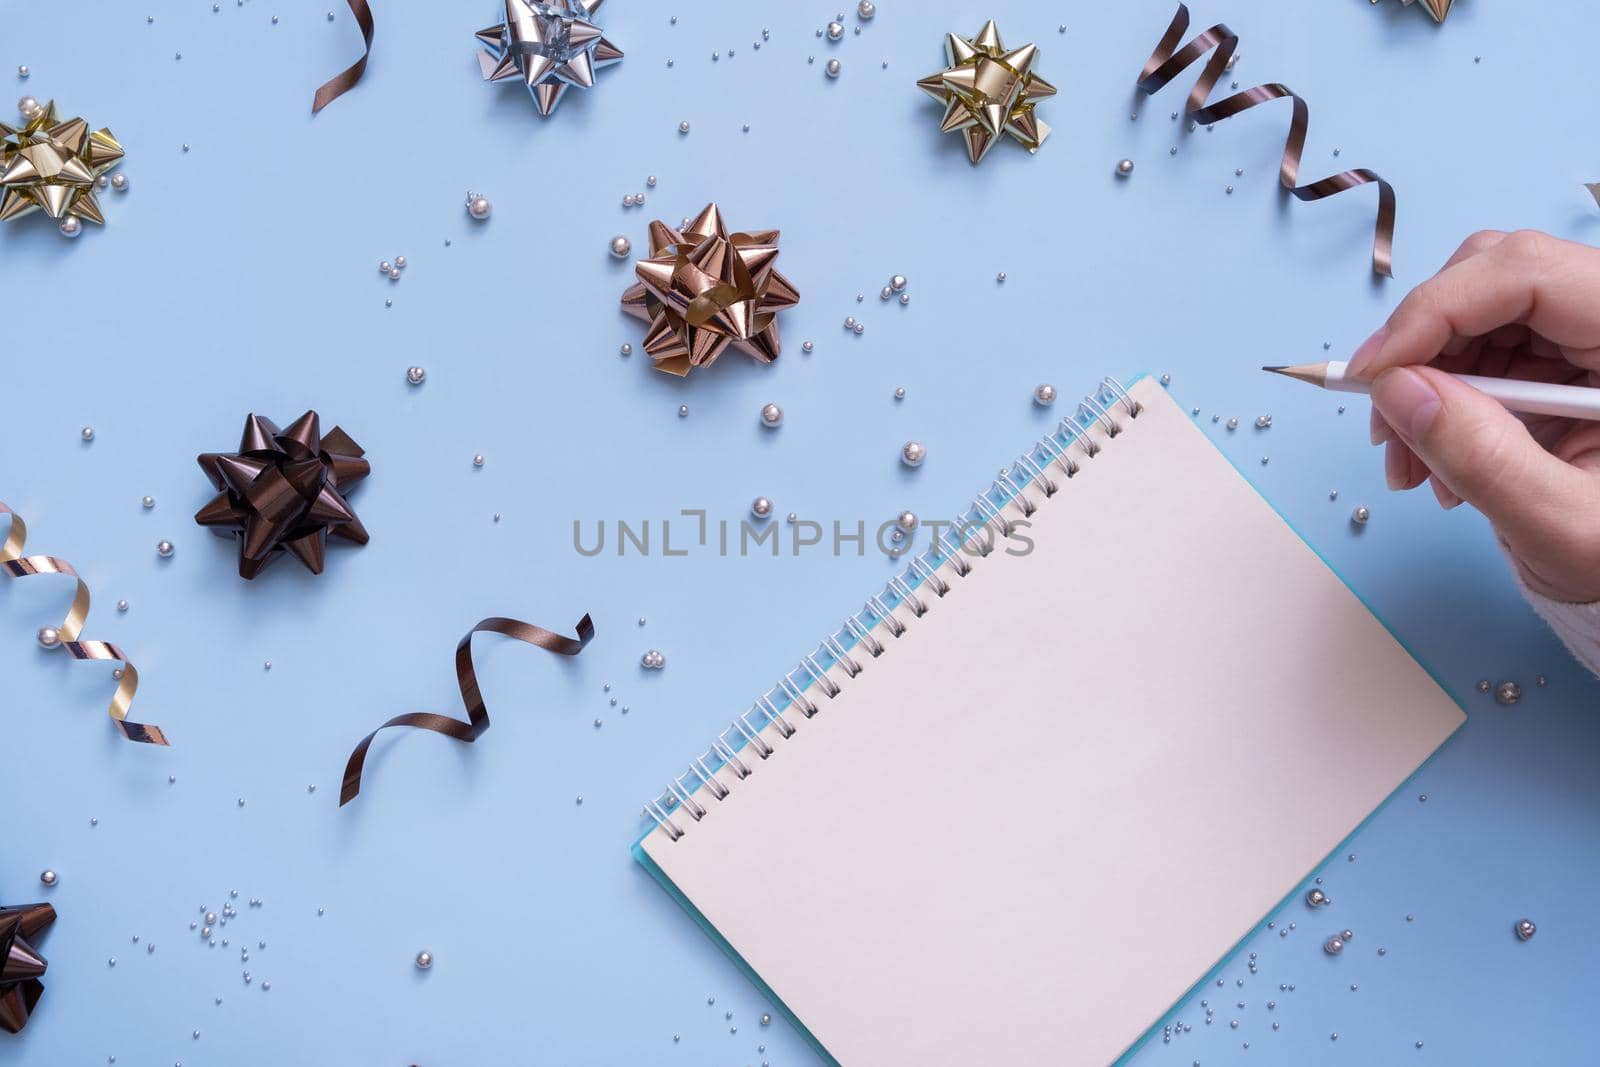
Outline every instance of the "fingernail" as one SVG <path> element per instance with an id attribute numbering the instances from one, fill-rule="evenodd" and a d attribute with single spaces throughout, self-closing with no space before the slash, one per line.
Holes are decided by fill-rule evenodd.
<path id="1" fill-rule="evenodd" d="M 1348 362 L 1347 373 L 1356 377 L 1363 377 L 1365 372 L 1375 360 L 1380 352 L 1389 331 L 1387 325 L 1381 327 L 1359 346 Z"/>
<path id="2" fill-rule="evenodd" d="M 1408 368 L 1400 368 L 1384 371 L 1374 382 L 1372 393 L 1373 403 L 1394 430 L 1410 443 L 1422 440 L 1441 409 L 1441 399 L 1430 383 L 1420 374 Z"/>
<path id="3" fill-rule="evenodd" d="M 1446 510 L 1451 510 L 1459 506 L 1463 501 L 1440 481 L 1437 476 L 1430 477 L 1430 484 L 1441 507 Z"/>
<path id="4" fill-rule="evenodd" d="M 1369 422 L 1370 441 L 1373 446 L 1382 444 L 1394 438 L 1394 432 L 1375 405 L 1371 410 Z"/>
<path id="5" fill-rule="evenodd" d="M 1396 440 L 1388 443 L 1385 452 L 1385 473 L 1388 489 L 1397 490 L 1405 487 L 1409 473 L 1409 463 L 1410 451 L 1403 442 Z"/>

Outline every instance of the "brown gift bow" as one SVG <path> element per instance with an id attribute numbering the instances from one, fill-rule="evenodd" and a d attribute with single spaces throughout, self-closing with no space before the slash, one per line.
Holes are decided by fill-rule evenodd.
<path id="1" fill-rule="evenodd" d="M 340 807 L 344 806 L 359 794 L 366 753 L 378 732 L 393 727 L 411 727 L 432 731 L 464 743 L 472 743 L 489 728 L 490 722 L 480 689 L 472 657 L 471 642 L 473 635 L 480 632 L 500 633 L 559 655 L 575 656 L 593 639 L 595 630 L 590 616 L 586 613 L 578 622 L 576 640 L 520 620 L 501 617 L 485 618 L 461 637 L 456 648 L 455 663 L 458 685 L 468 716 L 467 722 L 432 712 L 411 712 L 389 719 L 357 744 L 348 759 L 341 788 Z"/>
<path id="2" fill-rule="evenodd" d="M 315 91 L 313 105 L 313 115 L 317 113 L 334 100 L 355 86 L 362 78 L 369 58 L 375 29 L 372 13 L 366 0 L 347 0 L 364 40 L 364 53 L 355 63 L 326 82 Z"/>
<path id="3" fill-rule="evenodd" d="M 0 908 L 0 1028 L 14 1035 L 22 1030 L 43 992 L 43 986 L 39 979 L 46 972 L 47 962 L 29 943 L 56 919 L 55 909 L 46 902 L 24 906 Z"/>
<path id="4" fill-rule="evenodd" d="M 782 351 L 776 312 L 798 305 L 799 293 L 774 266 L 778 253 L 779 230 L 729 233 L 716 203 L 711 203 L 680 232 L 656 219 L 649 227 L 650 257 L 635 264 L 639 281 L 624 292 L 620 302 L 625 313 L 650 323 L 643 344 L 656 369 L 683 377 L 694 367 L 709 366 L 731 345 L 762 363 L 772 363 Z"/>
<path id="5" fill-rule="evenodd" d="M 1309 123 L 1308 104 L 1284 84 L 1269 83 L 1248 88 L 1206 107 L 1205 102 L 1237 48 L 1238 36 L 1221 23 L 1212 26 L 1178 50 L 1178 45 L 1190 24 L 1187 6 L 1181 2 L 1170 24 L 1139 75 L 1137 89 L 1152 96 L 1203 55 L 1212 52 L 1186 101 L 1187 116 L 1196 123 L 1211 124 L 1264 103 L 1287 97 L 1292 100 L 1292 117 L 1280 166 L 1280 184 L 1300 201 L 1316 201 L 1371 182 L 1377 184 L 1379 201 L 1371 265 L 1375 274 L 1392 278 L 1392 248 L 1396 208 L 1393 186 L 1368 168 L 1349 169 L 1304 186 L 1296 185 Z"/>
<path id="6" fill-rule="evenodd" d="M 370 537 L 343 495 L 369 475 L 371 469 L 362 449 L 339 426 L 322 435 L 316 411 L 308 411 L 283 431 L 270 420 L 253 414 L 248 416 L 237 453 L 203 453 L 196 459 L 219 493 L 194 516 L 197 523 L 224 537 L 239 538 L 239 574 L 250 580 L 285 550 L 293 554 L 313 573 L 322 573 L 328 536 L 364 545 Z"/>
<path id="7" fill-rule="evenodd" d="M 57 630 L 59 637 L 58 647 L 63 648 L 76 660 L 98 660 L 119 662 L 118 685 L 107 711 L 114 724 L 127 740 L 164 746 L 168 743 L 160 727 L 128 721 L 127 714 L 137 689 L 138 672 L 125 653 L 116 644 L 94 640 L 80 640 L 79 636 L 89 613 L 91 600 L 89 588 L 71 565 L 64 560 L 49 556 L 23 556 L 27 528 L 21 516 L 0 500 L 0 515 L 10 515 L 10 526 L 6 539 L 0 546 L 0 571 L 14 578 L 45 574 L 62 574 L 76 579 L 76 589 L 71 607 Z"/>

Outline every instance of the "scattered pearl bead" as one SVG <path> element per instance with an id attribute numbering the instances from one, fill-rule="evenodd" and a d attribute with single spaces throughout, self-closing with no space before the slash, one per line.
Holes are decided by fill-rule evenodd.
<path id="1" fill-rule="evenodd" d="M 1266 429 L 1272 427 L 1272 416 L 1269 414 L 1264 414 L 1257 417 L 1255 421 L 1255 425 L 1257 429 Z"/>
<path id="2" fill-rule="evenodd" d="M 769 428 L 776 428 L 782 423 L 784 415 L 782 408 L 777 403 L 767 403 L 760 409 L 760 418 L 763 426 Z"/>
<path id="3" fill-rule="evenodd" d="M 30 68 L 26 65 L 19 65 L 17 71 L 19 79 L 27 79 L 30 74 Z"/>
<path id="4" fill-rule="evenodd" d="M 635 202 L 633 194 L 626 194 L 623 198 L 622 203 L 625 208 L 630 208 L 634 206 Z"/>
<path id="5" fill-rule="evenodd" d="M 880 291 L 880 299 L 886 301 L 890 300 L 894 296 L 894 291 L 891 287 L 886 285 Z"/>
<path id="6" fill-rule="evenodd" d="M 834 58 L 828 61 L 824 69 L 828 78 L 837 78 L 841 72 L 842 66 L 838 59 Z"/>
<path id="7" fill-rule="evenodd" d="M 633 350 L 631 343 L 623 343 L 620 347 L 619 351 L 622 356 L 631 356 Z"/>
<path id="8" fill-rule="evenodd" d="M 70 238 L 77 238 L 82 233 L 82 223 L 76 215 L 69 215 L 61 220 L 58 226 L 59 232 L 64 236 Z"/>
<path id="9" fill-rule="evenodd" d="M 802 351 L 808 354 L 814 350 L 813 341 L 807 340 L 802 343 Z"/>
<path id="10" fill-rule="evenodd" d="M 1324 943 L 1324 950 L 1327 954 L 1335 956 L 1341 954 L 1345 946 L 1343 940 L 1337 936 L 1331 936 Z"/>
<path id="11" fill-rule="evenodd" d="M 1496 689 L 1495 695 L 1498 703 L 1509 706 L 1518 703 L 1522 695 L 1520 685 L 1514 681 L 1503 681 Z"/>
<path id="12" fill-rule="evenodd" d="M 897 401 L 903 401 L 906 397 L 906 389 L 903 387 L 897 387 L 894 391 L 894 399 Z"/>
<path id="13" fill-rule="evenodd" d="M 763 496 L 758 496 L 752 502 L 750 509 L 752 516 L 761 519 L 769 518 L 773 510 L 773 504 L 770 498 Z"/>
<path id="14" fill-rule="evenodd" d="M 679 123 L 677 128 L 680 135 L 687 135 L 690 131 L 690 123 L 686 120 L 684 120 Z"/>
<path id="15" fill-rule="evenodd" d="M 475 454 L 472 459 L 472 464 L 474 468 L 479 468 L 483 467 L 486 458 L 481 454 Z"/>
<path id="16" fill-rule="evenodd" d="M 631 253 L 631 241 L 624 235 L 616 235 L 611 240 L 609 246 L 610 254 L 617 259 L 625 258 Z"/>
<path id="17" fill-rule="evenodd" d="M 1309 906 L 1316 907 L 1320 907 L 1330 903 L 1330 899 L 1326 895 L 1324 891 L 1319 888 L 1313 888 L 1306 894 L 1306 901 Z"/>
<path id="18" fill-rule="evenodd" d="M 845 29 L 839 21 L 830 21 L 826 28 L 827 37 L 831 41 L 836 42 L 842 38 Z"/>
<path id="19" fill-rule="evenodd" d="M 1133 173 L 1135 165 L 1131 159 L 1125 158 L 1118 162 L 1116 169 L 1117 173 L 1120 177 L 1128 177 Z"/>
<path id="20" fill-rule="evenodd" d="M 415 960 L 416 967 L 421 970 L 426 970 L 432 967 L 433 959 L 430 952 L 424 950 L 417 953 Z"/>
<path id="21" fill-rule="evenodd" d="M 688 404 L 681 404 L 678 409 L 678 414 L 680 418 L 688 417 L 689 412 Z"/>
<path id="22" fill-rule="evenodd" d="M 1367 524 L 1370 518 L 1370 509 L 1364 505 L 1359 505 L 1353 511 L 1351 517 L 1351 522 L 1359 526 L 1363 526 Z"/>
<path id="23" fill-rule="evenodd" d="M 654 670 L 659 670 L 664 667 L 665 659 L 664 655 L 657 650 L 652 649 L 645 652 L 641 658 L 641 664 L 645 669 Z"/>
<path id="24" fill-rule="evenodd" d="M 125 613 L 129 608 L 129 602 L 125 599 L 119 599 L 116 604 L 116 608 L 119 613 Z"/>
<path id="25" fill-rule="evenodd" d="M 875 16 L 876 10 L 873 0 L 859 0 L 857 7 L 858 17 L 864 20 L 870 20 Z"/>
<path id="26" fill-rule="evenodd" d="M 408 383 L 414 386 L 422 384 L 426 378 L 426 373 L 425 368 L 418 366 L 410 366 L 406 372 L 406 379 Z"/>
<path id="27" fill-rule="evenodd" d="M 58 874 L 53 870 L 47 869 L 40 873 L 40 880 L 41 884 L 47 887 L 52 887 L 56 885 L 58 881 Z"/>
<path id="28" fill-rule="evenodd" d="M 1054 385 L 1050 383 L 1040 383 L 1034 391 L 1033 396 L 1036 405 L 1043 407 L 1049 407 L 1054 403 L 1057 397 L 1057 391 Z"/>
<path id="29" fill-rule="evenodd" d="M 43 626 L 37 632 L 36 637 L 42 648 L 53 649 L 61 644 L 61 637 L 58 629 L 50 626 Z"/>
<path id="30" fill-rule="evenodd" d="M 907 284 L 907 280 L 905 276 L 897 274 L 890 279 L 890 287 L 897 292 L 904 290 Z"/>
<path id="31" fill-rule="evenodd" d="M 378 270 L 380 274 L 389 274 L 393 269 L 393 264 L 388 260 L 381 260 L 378 266 Z"/>
<path id="32" fill-rule="evenodd" d="M 482 221 L 488 219 L 492 212 L 492 203 L 488 198 L 480 195 L 473 195 L 468 197 L 466 205 L 469 216 L 475 220 Z"/>
<path id="33" fill-rule="evenodd" d="M 915 512 L 907 510 L 900 512 L 896 519 L 896 525 L 899 530 L 909 533 L 915 529 L 919 523 L 919 519 Z"/>
<path id="34" fill-rule="evenodd" d="M 1002 284 L 1008 279 L 1005 271 L 999 271 L 996 276 L 996 283 Z"/>
<path id="35" fill-rule="evenodd" d="M 174 546 L 169 540 L 163 540 L 158 542 L 157 549 L 158 555 L 162 558 L 170 558 L 174 552 Z"/>
<path id="36" fill-rule="evenodd" d="M 908 292 L 902 292 L 899 297 L 899 302 L 902 306 L 910 304 L 911 299 L 911 294 Z"/>
<path id="37" fill-rule="evenodd" d="M 646 182 L 647 186 L 652 188 L 656 186 L 657 182 L 657 178 L 654 174 L 647 176 Z"/>
<path id="38" fill-rule="evenodd" d="M 1537 928 L 1535 923 L 1531 919 L 1523 918 L 1516 923 L 1514 929 L 1518 938 L 1523 941 L 1528 941 L 1535 935 Z"/>
<path id="39" fill-rule="evenodd" d="M 1487 679 L 1480 679 L 1476 684 L 1477 691 L 1481 693 L 1487 693 L 1491 691 L 1492 687 L 1492 683 Z"/>
<path id="40" fill-rule="evenodd" d="M 926 449 L 923 444 L 912 439 L 904 444 L 901 451 L 901 461 L 905 466 L 913 468 L 919 467 L 924 461 L 926 457 Z"/>

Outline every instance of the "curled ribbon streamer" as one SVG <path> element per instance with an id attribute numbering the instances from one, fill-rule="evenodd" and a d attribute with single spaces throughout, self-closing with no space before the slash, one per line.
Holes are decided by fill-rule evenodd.
<path id="1" fill-rule="evenodd" d="M 1600 182 L 1585 183 L 1585 187 L 1594 199 L 1597 206 L 1600 206 Z"/>
<path id="2" fill-rule="evenodd" d="M 370 54 L 374 33 L 373 16 L 366 0 L 348 0 L 348 4 L 364 37 L 364 54 L 355 63 L 320 86 L 314 95 L 313 110 L 314 115 L 334 100 L 355 86 L 363 76 Z"/>
<path id="3" fill-rule="evenodd" d="M 10 525 L 7 537 L 0 547 L 0 571 L 14 578 L 43 574 L 62 574 L 76 579 L 77 586 L 70 610 L 59 627 L 60 644 L 74 659 L 114 661 L 122 664 L 118 685 L 107 711 L 116 726 L 127 740 L 164 746 L 169 744 L 160 727 L 128 721 L 127 714 L 137 688 L 138 672 L 126 655 L 118 646 L 108 642 L 78 639 L 90 609 L 90 592 L 88 586 L 69 563 L 53 556 L 22 556 L 26 535 L 26 526 L 21 516 L 0 500 L 0 515 L 10 515 Z"/>
<path id="4" fill-rule="evenodd" d="M 1211 53 L 1186 101 L 1186 113 L 1194 122 L 1208 124 L 1225 119 L 1263 103 L 1284 98 L 1292 100 L 1293 112 L 1280 167 L 1280 182 L 1296 199 L 1313 202 L 1368 183 L 1377 184 L 1379 200 L 1371 265 L 1375 274 L 1392 278 L 1392 246 L 1397 202 L 1392 185 L 1368 168 L 1349 169 L 1304 186 L 1296 184 L 1309 124 L 1309 110 L 1306 101 L 1280 82 L 1257 85 L 1206 106 L 1207 99 L 1235 51 L 1239 37 L 1221 22 L 1197 35 L 1179 50 L 1178 45 L 1190 25 L 1187 4 L 1180 3 L 1170 24 L 1140 73 L 1136 88 L 1152 96 L 1203 55 Z"/>
<path id="5" fill-rule="evenodd" d="M 509 618 L 495 617 L 484 619 L 462 636 L 456 648 L 455 667 L 459 687 L 468 716 L 466 721 L 431 712 L 415 712 L 399 715 L 385 722 L 357 744 L 349 757 L 343 779 L 340 800 L 341 808 L 358 795 L 364 763 L 369 747 L 379 732 L 392 727 L 410 727 L 433 731 L 460 742 L 472 743 L 489 728 L 490 722 L 480 690 L 471 652 L 471 637 L 480 632 L 498 633 L 563 656 L 575 656 L 592 640 L 595 631 L 590 617 L 587 613 L 577 624 L 577 638 L 573 639 L 532 624 Z"/>

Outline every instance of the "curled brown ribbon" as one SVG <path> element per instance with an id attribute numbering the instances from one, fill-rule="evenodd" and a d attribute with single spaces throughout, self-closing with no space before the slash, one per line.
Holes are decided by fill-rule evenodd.
<path id="1" fill-rule="evenodd" d="M 348 0 L 348 4 L 364 37 L 364 54 L 355 63 L 320 86 L 314 95 L 313 108 L 314 115 L 334 100 L 355 86 L 363 76 L 369 57 L 374 34 L 374 20 L 367 0 Z"/>
<path id="2" fill-rule="evenodd" d="M 455 667 L 459 687 L 468 716 L 466 721 L 431 712 L 411 712 L 391 718 L 359 742 L 349 757 L 343 779 L 340 798 L 341 807 L 353 800 L 359 793 L 364 762 L 370 745 L 380 731 L 393 727 L 412 727 L 432 731 L 461 742 L 472 743 L 489 728 L 490 722 L 478 682 L 471 652 L 472 637 L 479 632 L 499 633 L 563 656 L 575 656 L 592 640 L 595 631 L 590 617 L 587 613 L 578 623 L 576 640 L 515 618 L 494 617 L 484 619 L 462 636 L 456 648 Z"/>
<path id="3" fill-rule="evenodd" d="M 1597 206 L 1600 206 L 1600 182 L 1594 182 L 1592 183 L 1585 183 L 1585 187 L 1594 199 Z"/>
<path id="4" fill-rule="evenodd" d="M 1196 36 L 1179 50 L 1178 46 L 1189 25 L 1188 7 L 1181 2 L 1170 24 L 1140 73 L 1136 88 L 1152 96 L 1207 52 L 1211 53 L 1186 101 L 1186 113 L 1194 122 L 1208 124 L 1225 119 L 1263 103 L 1284 98 L 1292 100 L 1292 118 L 1280 166 L 1280 182 L 1296 199 L 1313 202 L 1368 183 L 1377 184 L 1379 199 L 1372 257 L 1373 273 L 1392 278 L 1392 248 L 1396 208 L 1395 194 L 1391 185 L 1372 170 L 1364 168 L 1349 169 L 1304 186 L 1296 184 L 1309 124 L 1309 110 L 1306 101 L 1280 82 L 1257 85 L 1206 106 L 1207 99 L 1237 48 L 1238 36 L 1220 22 Z"/>
<path id="5" fill-rule="evenodd" d="M 118 684 L 108 709 L 109 715 L 123 736 L 130 741 L 167 746 L 168 742 L 159 727 L 128 721 L 127 714 L 137 688 L 138 672 L 123 650 L 110 642 L 78 639 L 90 609 L 90 590 L 69 562 L 50 556 L 23 556 L 27 528 L 21 516 L 0 500 L 0 515 L 10 515 L 10 527 L 4 543 L 0 545 L 0 572 L 14 578 L 43 574 L 59 574 L 73 577 L 78 582 L 71 607 L 58 629 L 59 645 L 75 659 L 112 661 L 122 664 Z"/>

